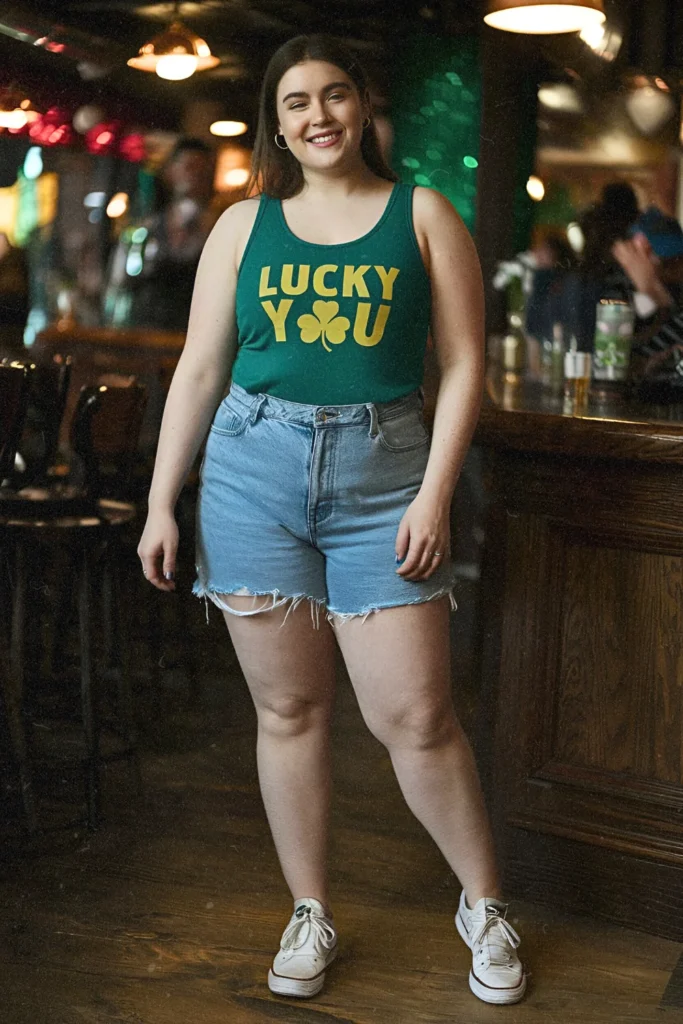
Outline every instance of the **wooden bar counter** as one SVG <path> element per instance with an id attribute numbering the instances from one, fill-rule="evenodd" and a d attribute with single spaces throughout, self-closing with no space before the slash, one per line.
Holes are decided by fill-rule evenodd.
<path id="1" fill-rule="evenodd" d="M 483 564 L 479 619 L 482 713 L 478 737 L 482 770 L 503 864 L 507 894 L 602 917 L 683 942 L 683 417 L 680 409 L 591 400 L 582 416 L 563 413 L 563 401 L 535 386 L 491 373 L 475 441 L 484 450 L 490 505 Z"/>

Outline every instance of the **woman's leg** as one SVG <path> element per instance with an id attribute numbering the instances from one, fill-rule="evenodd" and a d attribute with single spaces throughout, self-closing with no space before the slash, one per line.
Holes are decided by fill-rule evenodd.
<path id="1" fill-rule="evenodd" d="M 224 612 L 231 638 L 256 709 L 258 722 L 257 757 L 261 794 L 283 873 L 294 899 L 312 896 L 329 909 L 327 869 L 328 823 L 330 784 L 329 728 L 334 694 L 335 670 L 335 645 L 332 630 L 321 614 L 319 629 L 314 628 L 309 601 L 303 601 L 291 611 L 289 605 L 243 617 Z M 271 599 L 225 595 L 221 598 L 238 611 L 270 606 Z"/>
<path id="2" fill-rule="evenodd" d="M 409 808 L 430 833 L 463 886 L 470 908 L 482 897 L 500 898 L 500 881 L 489 822 L 472 750 L 454 711 L 451 694 L 449 610 L 448 598 L 383 610 L 368 616 L 350 619 L 335 626 L 338 641 L 365 720 L 371 731 L 388 749 L 397 778 Z"/>

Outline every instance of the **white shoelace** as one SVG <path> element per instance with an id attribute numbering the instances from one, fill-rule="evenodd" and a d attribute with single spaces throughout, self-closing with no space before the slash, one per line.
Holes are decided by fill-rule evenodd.
<path id="1" fill-rule="evenodd" d="M 320 944 L 327 949 L 331 949 L 336 939 L 336 933 L 334 929 L 325 918 L 314 915 L 310 907 L 303 905 L 296 911 L 295 917 L 286 928 L 281 941 L 281 948 L 295 950 L 300 948 L 311 938 L 318 949 Z"/>
<path id="2" fill-rule="evenodd" d="M 486 918 L 472 937 L 473 948 L 482 944 L 487 934 L 489 939 L 487 952 L 491 963 L 497 966 L 512 966 L 508 944 L 515 950 L 521 943 L 520 937 L 495 907 L 486 907 Z"/>

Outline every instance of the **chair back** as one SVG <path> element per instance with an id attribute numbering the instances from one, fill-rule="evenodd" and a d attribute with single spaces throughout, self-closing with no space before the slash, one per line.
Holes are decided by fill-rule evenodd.
<path id="1" fill-rule="evenodd" d="M 72 422 L 70 436 L 72 451 L 79 461 L 82 469 L 82 484 L 90 497 L 126 498 L 129 489 L 132 470 L 137 456 L 139 435 L 147 400 L 146 388 L 140 385 L 124 387 L 109 387 L 105 385 L 89 385 L 81 389 Z"/>
<path id="2" fill-rule="evenodd" d="M 49 364 L 24 363 L 27 371 L 28 388 L 26 412 L 22 433 L 17 447 L 26 467 L 23 472 L 15 474 L 12 481 L 18 487 L 46 483 L 50 467 L 54 464 L 59 442 L 60 428 L 65 411 L 71 374 L 72 362 L 70 355 L 65 357 L 57 355 Z"/>
<path id="3" fill-rule="evenodd" d="M 27 370 L 21 363 L 7 363 L 0 365 L 0 483 L 11 475 L 14 467 L 14 460 L 25 417 L 28 388 Z"/>

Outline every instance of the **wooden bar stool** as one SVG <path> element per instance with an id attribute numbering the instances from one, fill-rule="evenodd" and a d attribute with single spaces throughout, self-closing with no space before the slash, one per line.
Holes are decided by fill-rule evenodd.
<path id="1" fill-rule="evenodd" d="M 32 832 L 37 829 L 37 820 L 31 775 L 29 765 L 20 691 L 16 686 L 17 681 L 11 669 L 7 648 L 12 626 L 7 628 L 11 620 L 11 575 L 6 572 L 8 540 L 7 532 L 0 527 L 0 551 L 3 570 L 0 580 L 0 597 L 3 613 L 3 631 L 0 664 L 0 692 L 4 706 L 13 758 L 17 766 L 21 797 L 28 830 Z M 23 364 L 6 362 L 0 365 L 0 484 L 12 475 L 16 450 L 23 427 L 28 394 L 28 372 Z"/>
<path id="2" fill-rule="evenodd" d="M 17 494 L 15 500 L 0 502 L 0 527 L 13 538 L 16 583 L 13 602 L 11 660 L 17 693 L 25 694 L 25 632 L 32 610 L 27 599 L 31 575 L 45 566 L 52 550 L 65 549 L 69 564 L 56 591 L 53 611 L 57 638 L 69 631 L 72 583 L 76 583 L 80 678 L 80 718 L 83 730 L 85 783 L 88 827 L 96 828 L 100 819 L 100 769 L 108 762 L 125 758 L 131 762 L 139 785 L 136 736 L 129 674 L 125 666 L 126 646 L 120 634 L 119 569 L 117 554 L 125 527 L 135 519 L 137 509 L 125 496 L 136 454 L 138 437 L 146 402 L 145 388 L 134 385 L 127 387 L 88 386 L 81 390 L 70 433 L 74 469 L 67 488 L 58 485 L 41 494 Z M 123 740 L 122 748 L 104 754 L 100 748 L 104 723 L 100 711 L 101 685 L 105 669 L 114 677 L 118 692 L 117 717 L 105 724 Z M 95 633 L 94 608 L 97 595 L 102 615 L 105 662 L 94 674 Z"/>

